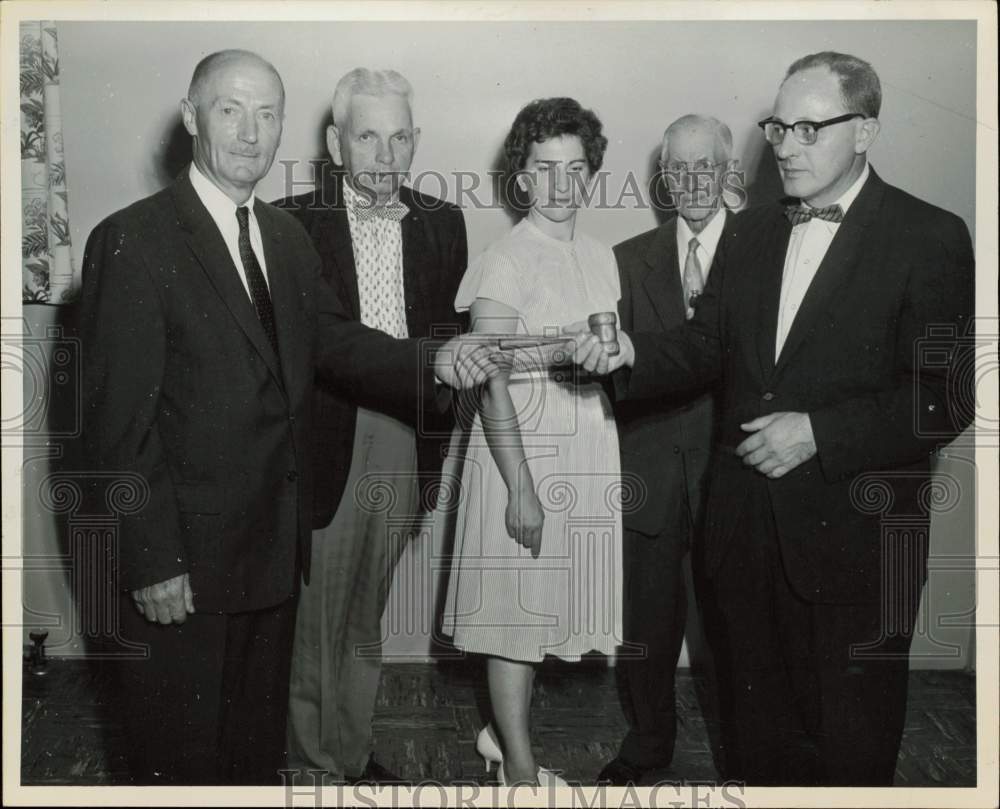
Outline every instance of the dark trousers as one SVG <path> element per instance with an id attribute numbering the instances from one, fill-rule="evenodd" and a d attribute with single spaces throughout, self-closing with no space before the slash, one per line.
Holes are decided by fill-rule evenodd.
<path id="1" fill-rule="evenodd" d="M 756 785 L 892 786 L 907 703 L 908 653 L 921 587 L 919 580 L 896 590 L 904 595 L 902 631 L 884 634 L 883 603 L 821 604 L 805 602 L 791 587 L 784 571 L 770 504 L 766 499 L 752 498 L 743 533 L 735 535 L 712 585 L 721 620 L 719 675 L 728 716 L 724 733 L 726 778 Z"/>
<path id="2" fill-rule="evenodd" d="M 678 509 L 672 524 L 658 537 L 651 537 L 629 530 L 625 531 L 623 550 L 624 613 L 623 628 L 625 643 L 620 651 L 616 668 L 620 697 L 629 728 L 618 755 L 633 765 L 647 769 L 668 767 L 673 756 L 676 733 L 675 672 L 684 637 L 687 601 L 682 562 L 688 546 L 689 522 L 686 509 Z"/>
<path id="3" fill-rule="evenodd" d="M 135 784 L 209 785 L 214 784 L 281 784 L 278 770 L 285 766 L 285 732 L 291 651 L 297 599 L 291 598 L 275 607 L 237 614 L 192 614 L 180 625 L 151 624 L 136 611 L 126 593 L 120 606 L 122 634 L 127 640 L 147 644 L 146 658 L 118 663 L 120 708 L 127 734 L 130 773 Z"/>

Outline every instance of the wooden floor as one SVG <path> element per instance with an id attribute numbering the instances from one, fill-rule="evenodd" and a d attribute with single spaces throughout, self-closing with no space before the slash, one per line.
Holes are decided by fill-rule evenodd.
<path id="1" fill-rule="evenodd" d="M 489 783 L 481 760 L 474 751 L 474 741 L 485 714 L 486 696 L 480 669 L 469 662 L 386 664 L 376 710 L 375 735 L 378 760 L 411 781 Z M 107 670 L 81 661 L 51 660 L 43 677 L 25 672 L 23 687 L 22 778 L 23 785 L 102 785 L 127 783 L 122 752 L 123 737 L 119 725 L 107 709 Z M 545 665 L 537 676 L 532 712 L 535 755 L 541 765 L 562 770 L 568 780 L 592 784 L 602 765 L 614 756 L 626 726 L 618 702 L 614 673 L 601 662 Z M 896 786 L 974 786 L 976 782 L 974 677 L 962 672 L 911 672 L 909 709 L 896 778 Z M 679 733 L 673 766 L 659 778 L 694 783 L 713 783 L 717 777 L 713 759 L 713 739 L 717 739 L 716 724 L 702 718 L 713 713 L 704 679 L 684 669 L 678 677 Z"/>

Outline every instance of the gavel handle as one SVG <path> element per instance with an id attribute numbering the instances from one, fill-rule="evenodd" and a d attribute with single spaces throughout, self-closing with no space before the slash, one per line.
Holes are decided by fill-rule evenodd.
<path id="1" fill-rule="evenodd" d="M 560 345 L 572 341 L 572 337 L 527 337 L 521 338 L 515 337 L 497 339 L 497 346 L 499 350 L 516 350 L 536 348 L 553 345 Z"/>

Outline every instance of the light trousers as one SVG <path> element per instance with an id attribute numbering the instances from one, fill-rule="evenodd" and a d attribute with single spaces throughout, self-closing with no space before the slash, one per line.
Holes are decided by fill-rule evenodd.
<path id="1" fill-rule="evenodd" d="M 298 775 L 297 783 L 334 783 L 360 775 L 372 750 L 371 725 L 381 672 L 381 619 L 395 566 L 419 518 L 414 429 L 389 416 L 359 408 L 350 471 L 344 494 L 330 525 L 312 533 L 311 583 L 302 589 L 297 612 L 290 683 L 288 728 L 288 767 L 326 771 L 322 776 Z"/>

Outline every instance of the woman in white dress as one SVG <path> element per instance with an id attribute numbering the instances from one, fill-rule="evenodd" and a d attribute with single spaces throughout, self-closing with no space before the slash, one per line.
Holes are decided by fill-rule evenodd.
<path id="1" fill-rule="evenodd" d="M 489 762 L 500 762 L 501 783 L 546 783 L 558 777 L 535 764 L 529 739 L 529 712 L 535 666 L 548 654 L 575 661 L 592 650 L 612 655 L 621 638 L 621 539 L 619 453 L 611 406 L 601 382 L 582 377 L 573 366 L 546 367 L 546 362 L 531 362 L 531 354 L 516 354 L 511 372 L 491 381 L 481 392 L 463 468 L 463 498 L 458 513 L 454 554 L 443 627 L 459 649 L 485 655 L 494 723 L 481 731 L 476 748 Z M 561 326 L 616 308 L 621 293 L 612 250 L 576 229 L 576 213 L 602 161 L 607 141 L 596 116 L 569 98 L 535 100 L 520 111 L 504 144 L 508 165 L 529 205 L 526 217 L 470 265 L 456 297 L 456 310 L 470 310 L 473 332 L 559 335 Z"/>

